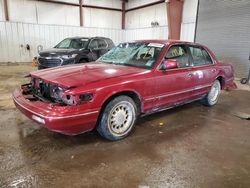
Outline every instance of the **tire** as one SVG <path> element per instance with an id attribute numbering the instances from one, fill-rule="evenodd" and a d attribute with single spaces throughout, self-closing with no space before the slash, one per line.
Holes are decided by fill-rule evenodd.
<path id="1" fill-rule="evenodd" d="M 221 92 L 221 85 L 219 80 L 215 80 L 215 81 L 212 86 L 209 92 L 201 101 L 203 105 L 208 106 L 213 106 L 217 104 L 219 96 Z"/>
<path id="2" fill-rule="evenodd" d="M 240 80 L 241 84 L 246 84 L 247 82 L 247 78 L 243 78 Z"/>
<path id="3" fill-rule="evenodd" d="M 137 117 L 137 108 L 135 103 L 130 97 L 122 95 L 115 98 L 108 103 L 105 108 L 102 114 L 99 122 L 97 128 L 98 133 L 103 137 L 109 140 L 114 141 L 120 140 L 128 136 L 131 132 L 135 124 Z"/>

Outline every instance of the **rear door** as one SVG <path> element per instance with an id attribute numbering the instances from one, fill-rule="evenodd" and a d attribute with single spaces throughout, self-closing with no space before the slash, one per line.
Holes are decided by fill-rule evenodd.
<path id="1" fill-rule="evenodd" d="M 211 57 L 207 51 L 206 50 L 206 49 L 200 46 L 192 45 L 188 45 L 189 53 L 191 54 L 192 60 L 192 66 L 193 78 L 196 83 L 196 85 L 193 91 L 193 95 L 197 96 L 201 96 L 207 94 L 216 77 L 218 73 L 217 72 L 216 67 Z"/>
<path id="2" fill-rule="evenodd" d="M 104 54 L 108 51 L 108 46 L 107 42 L 103 39 L 98 39 L 98 49 L 99 51 L 98 58 Z"/>
<path id="3" fill-rule="evenodd" d="M 89 47 L 88 47 L 90 50 L 91 61 L 96 61 L 94 60 L 98 59 L 99 55 L 98 42 L 98 40 L 96 39 L 92 39 L 90 42 Z"/>

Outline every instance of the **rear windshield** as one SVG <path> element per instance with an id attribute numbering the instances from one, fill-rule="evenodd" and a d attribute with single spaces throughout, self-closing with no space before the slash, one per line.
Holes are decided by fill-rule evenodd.
<path id="1" fill-rule="evenodd" d="M 85 38 L 80 38 L 74 39 L 68 38 L 66 39 L 65 39 L 55 46 L 55 48 L 66 49 L 80 49 L 84 48 L 85 49 L 87 47 L 89 39 Z"/>

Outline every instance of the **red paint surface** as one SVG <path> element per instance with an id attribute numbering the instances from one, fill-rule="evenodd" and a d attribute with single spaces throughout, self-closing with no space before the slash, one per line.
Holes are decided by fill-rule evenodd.
<path id="1" fill-rule="evenodd" d="M 141 99 L 141 114 L 149 113 L 199 99 L 207 94 L 212 84 L 219 76 L 223 78 L 222 85 L 222 89 L 227 89 L 234 86 L 234 73 L 231 65 L 218 62 L 215 56 L 210 50 L 203 46 L 208 51 L 215 64 L 196 67 L 192 67 L 167 70 L 160 70 L 161 64 L 167 51 L 171 45 L 180 43 L 183 44 L 189 44 L 191 43 L 169 40 L 165 41 L 157 40 L 149 40 L 145 42 L 153 42 L 165 44 L 166 46 L 156 64 L 151 70 L 125 66 L 99 63 L 96 62 L 85 64 L 48 69 L 40 71 L 32 72 L 30 76 L 40 78 L 46 81 L 69 89 L 64 93 L 75 95 L 79 94 L 92 93 L 94 97 L 91 101 L 79 105 L 71 106 L 52 106 L 51 104 L 40 101 L 31 101 L 27 100 L 21 89 L 17 89 L 13 94 L 14 101 L 18 109 L 27 116 L 32 119 L 33 114 L 44 119 L 45 123 L 43 126 L 53 131 L 72 135 L 77 134 L 94 129 L 97 123 L 97 119 L 104 104 L 110 97 L 120 93 L 129 91 L 135 93 Z"/>

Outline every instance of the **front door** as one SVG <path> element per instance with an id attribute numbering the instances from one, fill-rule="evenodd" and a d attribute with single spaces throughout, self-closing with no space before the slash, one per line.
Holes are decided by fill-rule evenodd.
<path id="1" fill-rule="evenodd" d="M 156 93 L 157 91 L 156 98 L 157 104 L 156 108 L 165 108 L 171 106 L 178 105 L 187 101 L 192 100 L 192 91 L 195 86 L 195 82 L 193 76 L 193 71 L 190 65 L 190 56 L 187 49 L 185 45 L 175 45 L 170 47 L 165 56 L 165 60 L 172 59 L 177 60 L 177 68 L 164 70 L 158 70 L 156 73 Z"/>

